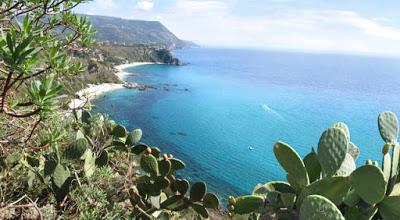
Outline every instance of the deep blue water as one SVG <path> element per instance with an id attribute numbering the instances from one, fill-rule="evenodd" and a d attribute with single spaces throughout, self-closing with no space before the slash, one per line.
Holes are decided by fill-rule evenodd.
<path id="1" fill-rule="evenodd" d="M 132 74 L 125 79 L 153 85 L 158 89 L 142 91 L 123 89 L 114 91 L 95 101 L 96 111 L 107 113 L 114 119 L 131 129 L 140 127 L 144 132 L 144 142 L 173 154 L 187 163 L 187 168 L 183 175 L 193 181 L 200 180 L 206 181 L 211 189 L 223 196 L 230 194 L 249 193 L 256 184 L 285 179 L 284 172 L 275 159 L 272 149 L 273 144 L 280 139 L 288 143 L 302 156 L 306 156 L 312 145 L 316 147 L 321 133 L 332 124 L 338 121 L 346 122 L 350 128 L 352 141 L 361 148 L 361 155 L 356 163 L 361 164 L 367 159 L 380 160 L 382 143 L 377 128 L 377 117 L 380 111 L 389 110 L 400 113 L 400 60 L 392 58 L 384 58 L 359 56 L 223 49 L 188 49 L 174 52 L 177 57 L 190 64 L 185 66 L 147 65 L 125 69 Z M 249 151 L 249 146 L 255 149 Z"/>

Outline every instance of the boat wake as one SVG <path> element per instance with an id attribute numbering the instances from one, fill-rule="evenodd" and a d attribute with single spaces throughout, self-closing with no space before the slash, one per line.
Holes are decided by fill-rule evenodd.
<path id="1" fill-rule="evenodd" d="M 279 113 L 267 105 L 268 104 L 262 103 L 264 104 L 261 104 L 262 109 L 266 112 L 269 113 L 282 120 L 284 119 Z"/>

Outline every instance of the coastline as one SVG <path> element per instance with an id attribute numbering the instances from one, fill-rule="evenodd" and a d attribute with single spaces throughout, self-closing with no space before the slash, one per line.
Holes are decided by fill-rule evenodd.
<path id="1" fill-rule="evenodd" d="M 124 84 L 122 83 L 105 83 L 96 85 L 92 84 L 88 84 L 88 88 L 83 89 L 75 93 L 75 98 L 70 101 L 68 105 L 69 110 L 70 109 L 75 109 L 83 107 L 88 101 L 94 99 L 100 95 L 107 92 L 118 89 L 124 88 Z M 131 73 L 123 71 L 123 69 L 136 66 L 152 64 L 158 64 L 160 63 L 148 62 L 133 62 L 133 63 L 117 65 L 117 66 L 113 67 L 118 70 L 115 74 L 122 82 L 124 78 L 124 77 Z"/>

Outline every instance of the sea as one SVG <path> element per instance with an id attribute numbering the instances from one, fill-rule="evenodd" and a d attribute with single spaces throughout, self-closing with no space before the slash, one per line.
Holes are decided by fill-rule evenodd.
<path id="1" fill-rule="evenodd" d="M 285 173 L 274 157 L 273 148 L 274 143 L 280 140 L 290 144 L 302 158 L 311 151 L 313 146 L 316 150 L 321 133 L 336 122 L 345 122 L 350 128 L 351 139 L 362 151 L 357 161 L 358 165 L 364 164 L 367 159 L 381 161 L 381 150 L 383 143 L 378 131 L 377 118 L 380 112 L 389 110 L 400 114 L 400 59 L 395 57 L 381 57 L 377 56 L 243 49 L 209 48 L 194 48 L 173 51 L 174 56 L 186 64 L 179 66 L 155 64 L 124 68 L 128 74 L 124 80 L 137 82 L 154 87 L 143 91 L 128 89 L 114 90 L 93 101 L 95 107 L 94 111 L 109 114 L 111 118 L 124 125 L 129 129 L 141 128 L 144 134 L 142 142 L 157 147 L 163 152 L 172 154 L 186 163 L 186 169 L 178 173 L 180 177 L 185 178 L 192 182 L 203 181 L 207 183 L 209 191 L 215 192 L 222 198 L 232 195 L 249 194 L 256 184 L 277 180 L 285 180 Z"/>

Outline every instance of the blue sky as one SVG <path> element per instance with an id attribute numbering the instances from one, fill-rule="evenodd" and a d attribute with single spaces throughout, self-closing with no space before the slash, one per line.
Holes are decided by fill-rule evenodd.
<path id="1" fill-rule="evenodd" d="M 337 51 L 357 53 L 370 53 L 400 55 L 400 1 L 396 0 L 96 0 L 82 5 L 75 11 L 82 13 L 104 15 L 133 19 L 156 20 L 160 21 L 181 39 L 190 40 L 202 45 L 211 46 L 272 48 L 327 51 Z"/>

